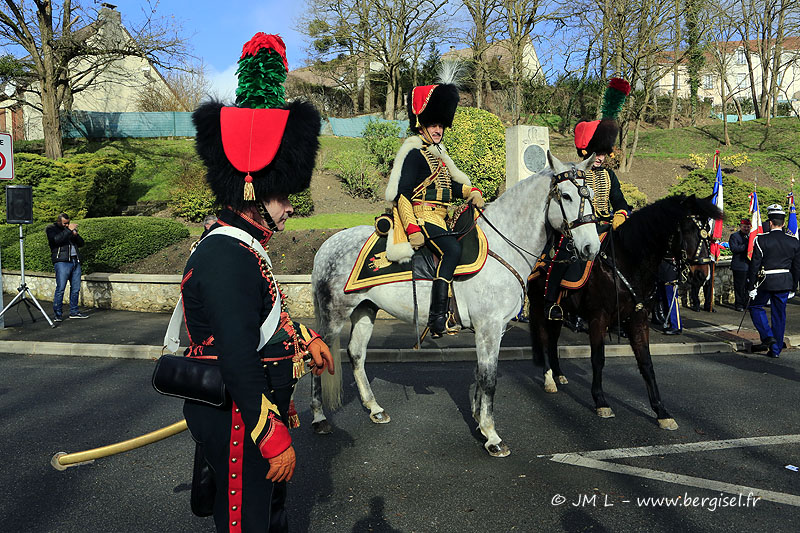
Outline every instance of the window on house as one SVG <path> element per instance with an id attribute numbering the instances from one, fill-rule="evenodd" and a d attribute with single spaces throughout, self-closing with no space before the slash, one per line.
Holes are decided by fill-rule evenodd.
<path id="1" fill-rule="evenodd" d="M 736 59 L 736 63 L 739 65 L 745 65 L 746 63 L 745 51 L 743 50 L 737 50 Z"/>
<path id="2" fill-rule="evenodd" d="M 706 74 L 705 76 L 704 74 L 703 84 L 703 88 L 706 89 L 713 89 L 714 87 L 714 76 L 710 74 Z"/>
<path id="3" fill-rule="evenodd" d="M 743 89 L 749 87 L 749 85 L 747 79 L 747 74 L 745 73 L 737 73 L 736 76 L 736 88 Z"/>

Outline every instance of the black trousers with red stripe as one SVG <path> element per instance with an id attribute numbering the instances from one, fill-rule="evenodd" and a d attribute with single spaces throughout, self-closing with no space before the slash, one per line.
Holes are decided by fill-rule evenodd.
<path id="1" fill-rule="evenodd" d="M 265 532 L 275 533 L 288 531 L 288 517 L 285 510 L 286 482 L 274 483 L 266 478 L 270 464 L 262 455 L 245 428 L 235 404 L 222 408 L 216 408 L 187 400 L 184 406 L 184 414 L 193 439 L 202 445 L 205 458 L 212 470 L 216 485 L 213 512 L 217 532 Z M 279 410 L 285 419 L 288 412 L 293 386 L 274 389 L 274 397 Z"/>
<path id="2" fill-rule="evenodd" d="M 448 281 L 452 281 L 456 267 L 458 266 L 461 256 L 462 247 L 461 242 L 454 236 L 444 235 L 449 232 L 431 223 L 426 222 L 422 229 L 426 237 L 425 243 L 432 252 L 440 258 L 436 273 L 436 277 L 444 279 Z"/>

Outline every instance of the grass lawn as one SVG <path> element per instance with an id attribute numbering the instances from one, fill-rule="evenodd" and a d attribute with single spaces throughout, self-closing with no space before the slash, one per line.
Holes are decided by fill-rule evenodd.
<path id="1" fill-rule="evenodd" d="M 290 218 L 286 224 L 286 230 L 303 230 L 318 229 L 341 228 L 348 228 L 361 225 L 373 225 L 375 221 L 376 213 L 337 213 L 313 215 L 308 217 L 296 218 Z"/>

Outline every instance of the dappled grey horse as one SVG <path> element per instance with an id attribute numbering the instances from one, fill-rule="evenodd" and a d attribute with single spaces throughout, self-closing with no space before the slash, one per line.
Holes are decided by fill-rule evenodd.
<path id="1" fill-rule="evenodd" d="M 519 311 L 524 299 L 524 282 L 546 243 L 546 225 L 572 237 L 577 255 L 583 259 L 591 259 L 597 254 L 600 244 L 595 227 L 589 189 L 584 185 L 583 174 L 594 162 L 593 156 L 580 164 L 562 163 L 548 152 L 548 167 L 539 173 L 519 182 L 486 207 L 477 225 L 486 233 L 490 255 L 482 269 L 476 274 L 454 279 L 453 288 L 462 325 L 475 331 L 477 361 L 475 390 L 471 400 L 472 414 L 486 440 L 485 447 L 492 456 L 505 457 L 511 452 L 495 431 L 493 408 L 500 343 L 507 324 Z M 340 369 L 339 333 L 348 317 L 352 324 L 348 351 L 361 399 L 374 423 L 387 423 L 391 418 L 376 401 L 364 368 L 368 343 L 371 336 L 377 311 L 381 309 L 406 322 L 413 322 L 414 313 L 412 281 L 380 285 L 348 294 L 343 290 L 361 248 L 375 229 L 370 226 L 359 226 L 339 232 L 323 243 L 315 257 L 312 274 L 312 286 L 318 331 L 330 347 Z M 322 409 L 322 395 L 326 406 L 335 407 L 340 404 L 341 371 L 334 376 L 314 377 L 312 381 L 313 428 L 318 433 L 329 433 L 331 429 Z M 427 322 L 431 284 L 430 280 L 417 280 L 416 285 L 420 323 Z"/>

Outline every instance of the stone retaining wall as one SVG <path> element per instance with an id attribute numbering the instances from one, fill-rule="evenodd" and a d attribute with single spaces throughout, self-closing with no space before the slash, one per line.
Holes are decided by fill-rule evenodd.
<path id="1" fill-rule="evenodd" d="M 172 312 L 178 297 L 181 276 L 175 275 L 115 274 L 95 273 L 83 276 L 79 304 L 84 307 L 152 312 Z M 287 275 L 277 277 L 279 283 L 286 296 L 287 304 L 291 314 L 300 317 L 313 317 L 313 305 L 310 286 L 311 275 Z M 721 259 L 717 266 L 715 276 L 715 302 L 720 303 L 732 303 L 734 298 L 733 291 L 733 282 L 729 259 Z M 37 299 L 51 300 L 55 290 L 54 273 L 26 272 L 26 284 Z M 16 294 L 20 281 L 20 272 L 3 270 L 3 292 L 7 294 Z M 64 299 L 68 304 L 68 289 Z M 703 297 L 701 290 L 701 302 Z"/>
<path id="2" fill-rule="evenodd" d="M 169 312 L 173 310 L 179 296 L 181 275 L 112 274 L 104 273 L 94 273 L 83 276 L 79 301 L 79 306 L 86 307 L 151 312 Z M 276 277 L 285 295 L 290 313 L 295 316 L 313 316 L 313 307 L 310 288 L 310 275 L 289 275 Z M 55 277 L 53 273 L 25 272 L 26 284 L 33 295 L 38 299 L 51 300 L 55 291 Z M 20 272 L 3 270 L 3 293 L 15 295 L 20 284 Z M 63 301 L 68 304 L 68 288 Z"/>

